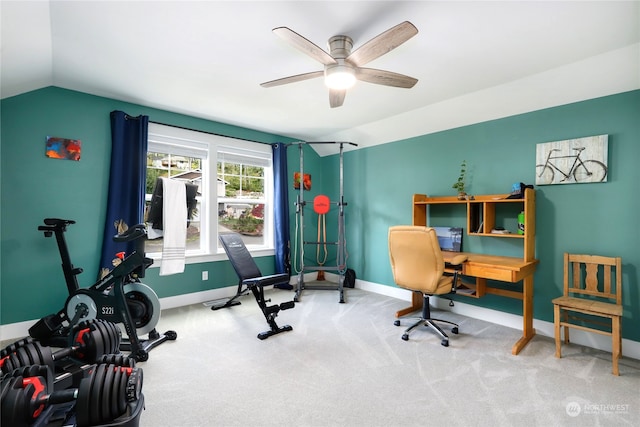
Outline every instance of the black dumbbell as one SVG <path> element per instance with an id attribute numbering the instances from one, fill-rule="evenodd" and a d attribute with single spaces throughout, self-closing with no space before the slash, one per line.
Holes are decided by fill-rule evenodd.
<path id="1" fill-rule="evenodd" d="M 98 425 L 117 418 L 126 412 L 129 403 L 137 401 L 141 396 L 143 377 L 141 368 L 123 366 L 112 364 L 98 364 L 91 373 L 89 378 L 82 379 L 78 391 L 78 399 L 76 405 L 76 420 L 78 426 L 87 426 Z M 134 364 L 134 359 L 129 358 L 130 362 Z"/>
<path id="2" fill-rule="evenodd" d="M 53 352 L 50 347 L 45 347 L 30 338 L 25 338 L 10 345 L 0 352 L 0 371 L 5 374 L 17 368 L 32 365 L 45 365 L 54 370 L 56 361 L 70 357 L 77 359 L 89 364 L 97 362 L 104 354 L 118 353 L 121 336 L 121 331 L 114 323 L 105 321 L 101 319 L 92 319 L 78 324 L 73 330 L 70 347 Z"/>
<path id="3" fill-rule="evenodd" d="M 50 392 L 53 388 L 52 374 L 49 367 L 42 365 L 34 365 L 18 369 L 2 378 L 0 386 L 2 396 L 1 409 L 1 423 L 8 426 L 19 427 L 32 425 L 51 405 L 62 404 L 75 401 L 76 426 L 80 427 L 95 426 L 112 421 L 126 413 L 129 404 L 138 402 L 142 394 L 142 372 L 140 368 L 110 364 L 99 364 L 92 367 L 87 378 L 82 379 L 78 388 Z M 133 359 L 125 361 L 126 365 L 134 364 Z"/>

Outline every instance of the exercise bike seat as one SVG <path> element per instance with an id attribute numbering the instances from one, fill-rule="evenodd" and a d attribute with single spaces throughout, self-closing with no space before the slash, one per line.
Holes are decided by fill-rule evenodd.
<path id="1" fill-rule="evenodd" d="M 75 224 L 75 220 L 68 220 L 56 218 L 45 218 L 44 221 L 45 225 L 53 226 L 62 225 L 70 225 Z"/>
<path id="2" fill-rule="evenodd" d="M 38 229 L 40 231 L 44 231 L 45 237 L 51 237 L 56 230 L 66 231 L 67 225 L 75 224 L 75 220 L 69 220 L 54 218 L 48 218 L 44 219 L 45 226 L 39 226 Z"/>

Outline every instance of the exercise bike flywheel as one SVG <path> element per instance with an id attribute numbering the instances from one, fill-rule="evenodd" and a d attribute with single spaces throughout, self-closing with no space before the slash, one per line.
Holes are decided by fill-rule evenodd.
<path id="1" fill-rule="evenodd" d="M 82 320 L 101 318 L 123 326 L 123 315 L 114 304 L 113 289 L 106 295 L 87 290 L 81 289 L 68 298 L 65 307 L 66 314 L 70 322 L 76 323 Z M 139 336 L 147 334 L 155 329 L 160 317 L 160 304 L 156 293 L 147 285 L 137 282 L 126 284 L 125 300 L 136 332 Z"/>
<path id="2" fill-rule="evenodd" d="M 156 326 L 159 320 L 161 310 L 158 296 L 149 286 L 139 282 L 134 282 L 126 285 L 127 291 L 125 295 L 138 335 L 144 335 L 152 331 Z M 143 309 L 138 309 L 143 306 Z"/>

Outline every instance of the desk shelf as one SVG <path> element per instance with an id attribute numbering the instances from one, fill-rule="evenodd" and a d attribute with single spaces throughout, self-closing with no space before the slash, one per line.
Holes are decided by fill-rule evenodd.
<path id="1" fill-rule="evenodd" d="M 513 239 L 519 239 L 524 241 L 522 258 L 526 261 L 531 261 L 535 259 L 535 190 L 526 188 L 523 199 L 508 199 L 510 194 L 477 195 L 470 199 L 460 200 L 454 196 L 430 197 L 423 194 L 413 194 L 413 225 L 428 225 L 428 206 L 433 205 L 464 205 L 466 212 L 466 234 L 472 236 Z M 491 230 L 499 226 L 500 220 L 507 216 L 511 218 L 521 212 L 525 212 L 524 227 L 524 234 L 517 234 L 517 229 L 507 234 L 492 233 Z"/>

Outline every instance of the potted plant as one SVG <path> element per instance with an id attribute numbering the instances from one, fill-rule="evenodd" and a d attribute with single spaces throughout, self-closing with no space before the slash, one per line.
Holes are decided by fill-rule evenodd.
<path id="1" fill-rule="evenodd" d="M 452 186 L 452 188 L 456 189 L 458 193 L 458 199 L 462 200 L 466 198 L 465 186 L 466 166 L 466 160 L 463 160 L 460 166 L 460 174 L 456 182 Z"/>

